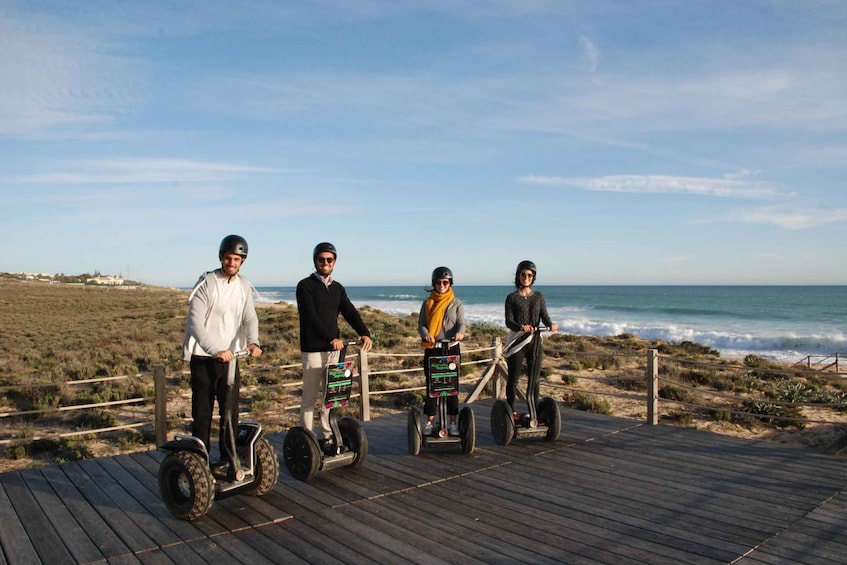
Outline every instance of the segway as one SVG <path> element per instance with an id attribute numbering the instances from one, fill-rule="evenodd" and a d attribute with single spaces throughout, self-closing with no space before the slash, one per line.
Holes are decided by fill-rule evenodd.
<path id="1" fill-rule="evenodd" d="M 461 354 L 449 354 L 449 349 L 459 343 L 457 341 L 441 340 L 436 344 L 437 354 L 428 358 L 428 373 L 426 381 L 426 391 L 428 398 L 435 398 L 437 403 L 438 417 L 433 426 L 432 434 L 423 434 L 423 421 L 425 416 L 419 407 L 412 407 L 408 413 L 407 424 L 407 432 L 408 450 L 411 455 L 418 455 L 422 448 L 450 446 L 458 446 L 463 454 L 471 454 L 475 446 L 475 421 L 473 412 L 469 406 L 462 407 L 457 417 L 458 436 L 449 436 L 447 425 L 448 419 L 447 398 L 459 395 L 459 379 L 461 368 Z"/>
<path id="2" fill-rule="evenodd" d="M 541 333 L 550 330 L 538 326 L 533 332 L 525 332 L 517 337 L 513 343 L 518 343 L 524 340 L 531 340 L 527 347 L 533 347 L 533 362 L 527 373 L 527 412 L 518 414 L 515 418 L 511 407 L 506 399 L 497 399 L 493 405 L 490 419 L 493 438 L 498 445 L 507 445 L 515 438 L 541 438 L 545 441 L 552 442 L 559 438 L 561 427 L 561 416 L 557 402 L 551 396 L 537 399 L 536 384 L 540 378 L 542 345 Z"/>
<path id="3" fill-rule="evenodd" d="M 358 420 L 348 417 L 338 418 L 338 409 L 347 405 L 351 396 L 354 373 L 354 362 L 345 360 L 347 346 L 359 344 L 359 341 L 348 341 L 339 354 L 339 361 L 328 365 L 325 369 L 323 406 L 329 410 L 328 418 L 332 436 L 328 439 L 319 440 L 312 430 L 299 426 L 288 429 L 283 444 L 283 461 L 290 474 L 296 479 L 309 482 L 318 472 L 345 466 L 355 468 L 362 465 L 366 457 L 368 449 L 368 440 L 363 428 Z"/>
<path id="4" fill-rule="evenodd" d="M 227 469 L 218 462 L 213 463 L 202 440 L 190 434 L 175 434 L 174 439 L 159 445 L 159 449 L 169 452 L 160 465 L 158 478 L 161 496 L 170 512 L 177 518 L 191 521 L 204 516 L 209 510 L 215 500 L 239 493 L 257 496 L 265 495 L 277 484 L 279 476 L 279 462 L 273 447 L 263 435 L 262 425 L 254 421 L 244 421 L 239 423 L 236 434 L 227 426 L 227 437 L 221 439 L 228 442 L 235 456 L 234 469 Z M 227 392 L 223 417 L 229 419 L 231 414 L 233 400 L 232 395 L 237 359 L 228 362 Z M 246 356 L 248 351 L 240 351 L 235 354 L 236 358 Z"/>

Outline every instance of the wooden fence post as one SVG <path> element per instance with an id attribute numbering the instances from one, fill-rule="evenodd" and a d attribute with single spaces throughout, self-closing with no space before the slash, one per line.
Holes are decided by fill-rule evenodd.
<path id="1" fill-rule="evenodd" d="M 502 363 L 504 363 L 503 354 L 503 345 L 500 337 L 496 337 L 494 344 L 494 354 L 495 364 L 502 369 Z M 501 399 L 505 398 L 505 386 L 506 384 L 503 379 L 497 378 L 495 381 L 495 399 Z"/>
<path id="2" fill-rule="evenodd" d="M 359 375 L 360 399 L 361 410 L 360 419 L 363 421 L 370 421 L 371 417 L 370 410 L 369 387 L 368 360 L 367 353 L 360 349 L 358 353 L 358 365 Z"/>
<path id="3" fill-rule="evenodd" d="M 155 401 L 154 416 L 155 432 L 156 444 L 159 445 L 167 441 L 167 397 L 165 373 L 165 367 L 162 365 L 158 365 L 153 368 Z"/>
<path id="4" fill-rule="evenodd" d="M 503 384 L 498 377 L 498 373 L 503 373 L 501 362 L 502 354 L 502 345 L 499 337 L 495 337 L 493 341 L 494 351 L 494 356 L 492 361 L 488 366 L 473 391 L 468 395 L 464 401 L 466 403 L 470 403 L 474 402 L 485 388 L 490 379 L 494 377 L 495 398 L 503 398 Z"/>
<path id="5" fill-rule="evenodd" d="M 647 423 L 650 425 L 658 425 L 658 368 L 658 350 L 648 349 L 647 366 L 647 375 L 646 373 L 648 395 L 647 416 Z"/>

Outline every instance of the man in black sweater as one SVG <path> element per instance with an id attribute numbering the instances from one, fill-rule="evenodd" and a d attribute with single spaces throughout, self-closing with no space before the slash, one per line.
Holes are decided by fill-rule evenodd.
<path id="1" fill-rule="evenodd" d="M 343 286 L 331 277 L 337 257 L 337 250 L 330 242 L 318 243 L 313 251 L 314 273 L 298 282 L 296 294 L 300 326 L 300 343 L 303 371 L 303 385 L 300 412 L 300 425 L 309 430 L 313 429 L 314 408 L 322 389 L 324 368 L 329 364 L 338 362 L 339 352 L 345 345 L 339 336 L 338 317 L 340 313 L 359 336 L 362 350 L 366 352 L 373 348 L 370 334 L 359 313 L 349 299 Z M 329 439 L 331 433 L 328 420 L 328 412 L 321 407 L 321 427 L 325 438 Z"/>

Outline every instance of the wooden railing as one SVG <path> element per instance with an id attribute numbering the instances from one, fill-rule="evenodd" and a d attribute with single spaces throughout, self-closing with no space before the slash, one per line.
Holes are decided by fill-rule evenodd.
<path id="1" fill-rule="evenodd" d="M 622 391 L 616 392 L 601 392 L 595 389 L 553 383 L 548 381 L 541 382 L 548 389 L 594 396 L 613 396 L 638 400 L 646 405 L 646 421 L 655 426 L 660 420 L 660 403 L 668 408 L 696 411 L 720 411 L 724 413 L 789 421 L 800 419 L 728 409 L 726 405 L 739 400 L 750 401 L 749 397 L 711 392 L 711 398 L 725 397 L 724 406 L 696 403 L 677 398 L 662 398 L 662 387 L 670 386 L 689 390 L 691 394 L 702 393 L 702 389 L 695 386 L 688 387 L 661 374 L 660 365 L 682 364 L 707 370 L 753 372 L 761 369 L 723 363 L 706 363 L 660 355 L 656 349 L 642 353 L 617 354 L 568 352 L 566 357 L 578 359 L 591 356 L 626 357 L 644 360 L 642 368 L 629 375 L 613 377 L 603 376 L 599 370 L 596 376 L 579 375 L 585 386 L 593 380 L 607 384 L 622 380 L 643 382 L 643 392 Z M 169 428 L 167 379 L 164 366 L 156 366 L 152 375 L 152 394 L 140 394 L 137 398 L 15 411 L 0 412 L 0 421 L 16 417 L 23 419 L 78 410 L 111 409 L 133 405 L 143 411 L 136 420 L 113 426 L 38 434 L 28 434 L 20 430 L 17 437 L 0 439 L 0 447 L 20 445 L 39 439 L 52 439 L 152 427 L 157 445 L 166 440 Z M 374 397 L 424 390 L 423 373 L 419 362 L 413 366 L 390 366 L 393 360 L 405 358 L 422 358 L 422 353 L 366 353 L 356 352 L 358 371 L 358 417 L 364 421 L 371 420 L 371 401 Z M 500 337 L 493 339 L 491 347 L 463 351 L 463 367 L 482 366 L 482 370 L 463 377 L 461 382 L 467 392 L 463 402 L 474 403 L 488 387 L 491 395 L 502 399 L 507 372 Z M 0 393 L 42 387 L 102 386 L 109 382 L 140 380 L 142 388 L 150 386 L 150 374 L 132 375 L 83 380 L 0 387 Z M 378 377 L 408 374 L 415 373 L 422 383 L 418 386 L 375 390 L 372 386 Z M 847 412 L 847 393 L 843 401 L 823 402 L 782 402 L 760 398 L 758 402 L 784 406 L 828 408 Z M 300 363 L 269 368 L 243 367 L 243 372 L 277 370 L 299 373 Z M 295 389 L 302 386 L 302 381 L 293 380 L 279 384 L 263 385 L 255 388 L 277 388 Z M 795 368 L 783 371 L 786 376 L 821 374 L 819 370 Z M 281 410 L 298 410 L 300 403 L 292 403 Z M 831 365 L 837 369 L 838 354 L 833 354 Z M 842 375 L 830 371 L 827 375 L 839 379 Z M 780 371 L 769 369 L 772 374 Z"/>
<path id="2" fill-rule="evenodd" d="M 839 353 L 827 355 L 808 355 L 796 363 L 796 365 L 806 366 L 808 369 L 823 372 L 830 372 L 840 373 L 839 366 Z"/>

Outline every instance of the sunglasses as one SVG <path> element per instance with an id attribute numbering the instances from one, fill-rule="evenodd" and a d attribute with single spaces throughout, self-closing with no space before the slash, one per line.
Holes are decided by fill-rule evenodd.
<path id="1" fill-rule="evenodd" d="M 450 285 L 450 281 L 448 280 L 437 280 L 439 281 L 434 281 L 433 285 L 436 286 L 448 286 Z"/>
<path id="2" fill-rule="evenodd" d="M 335 258 L 331 257 L 318 257 L 317 260 L 320 264 L 321 263 L 331 264 L 335 262 Z"/>
<path id="3" fill-rule="evenodd" d="M 522 278 L 533 278 L 534 276 L 534 274 L 530 272 L 522 272 L 518 275 Z"/>

